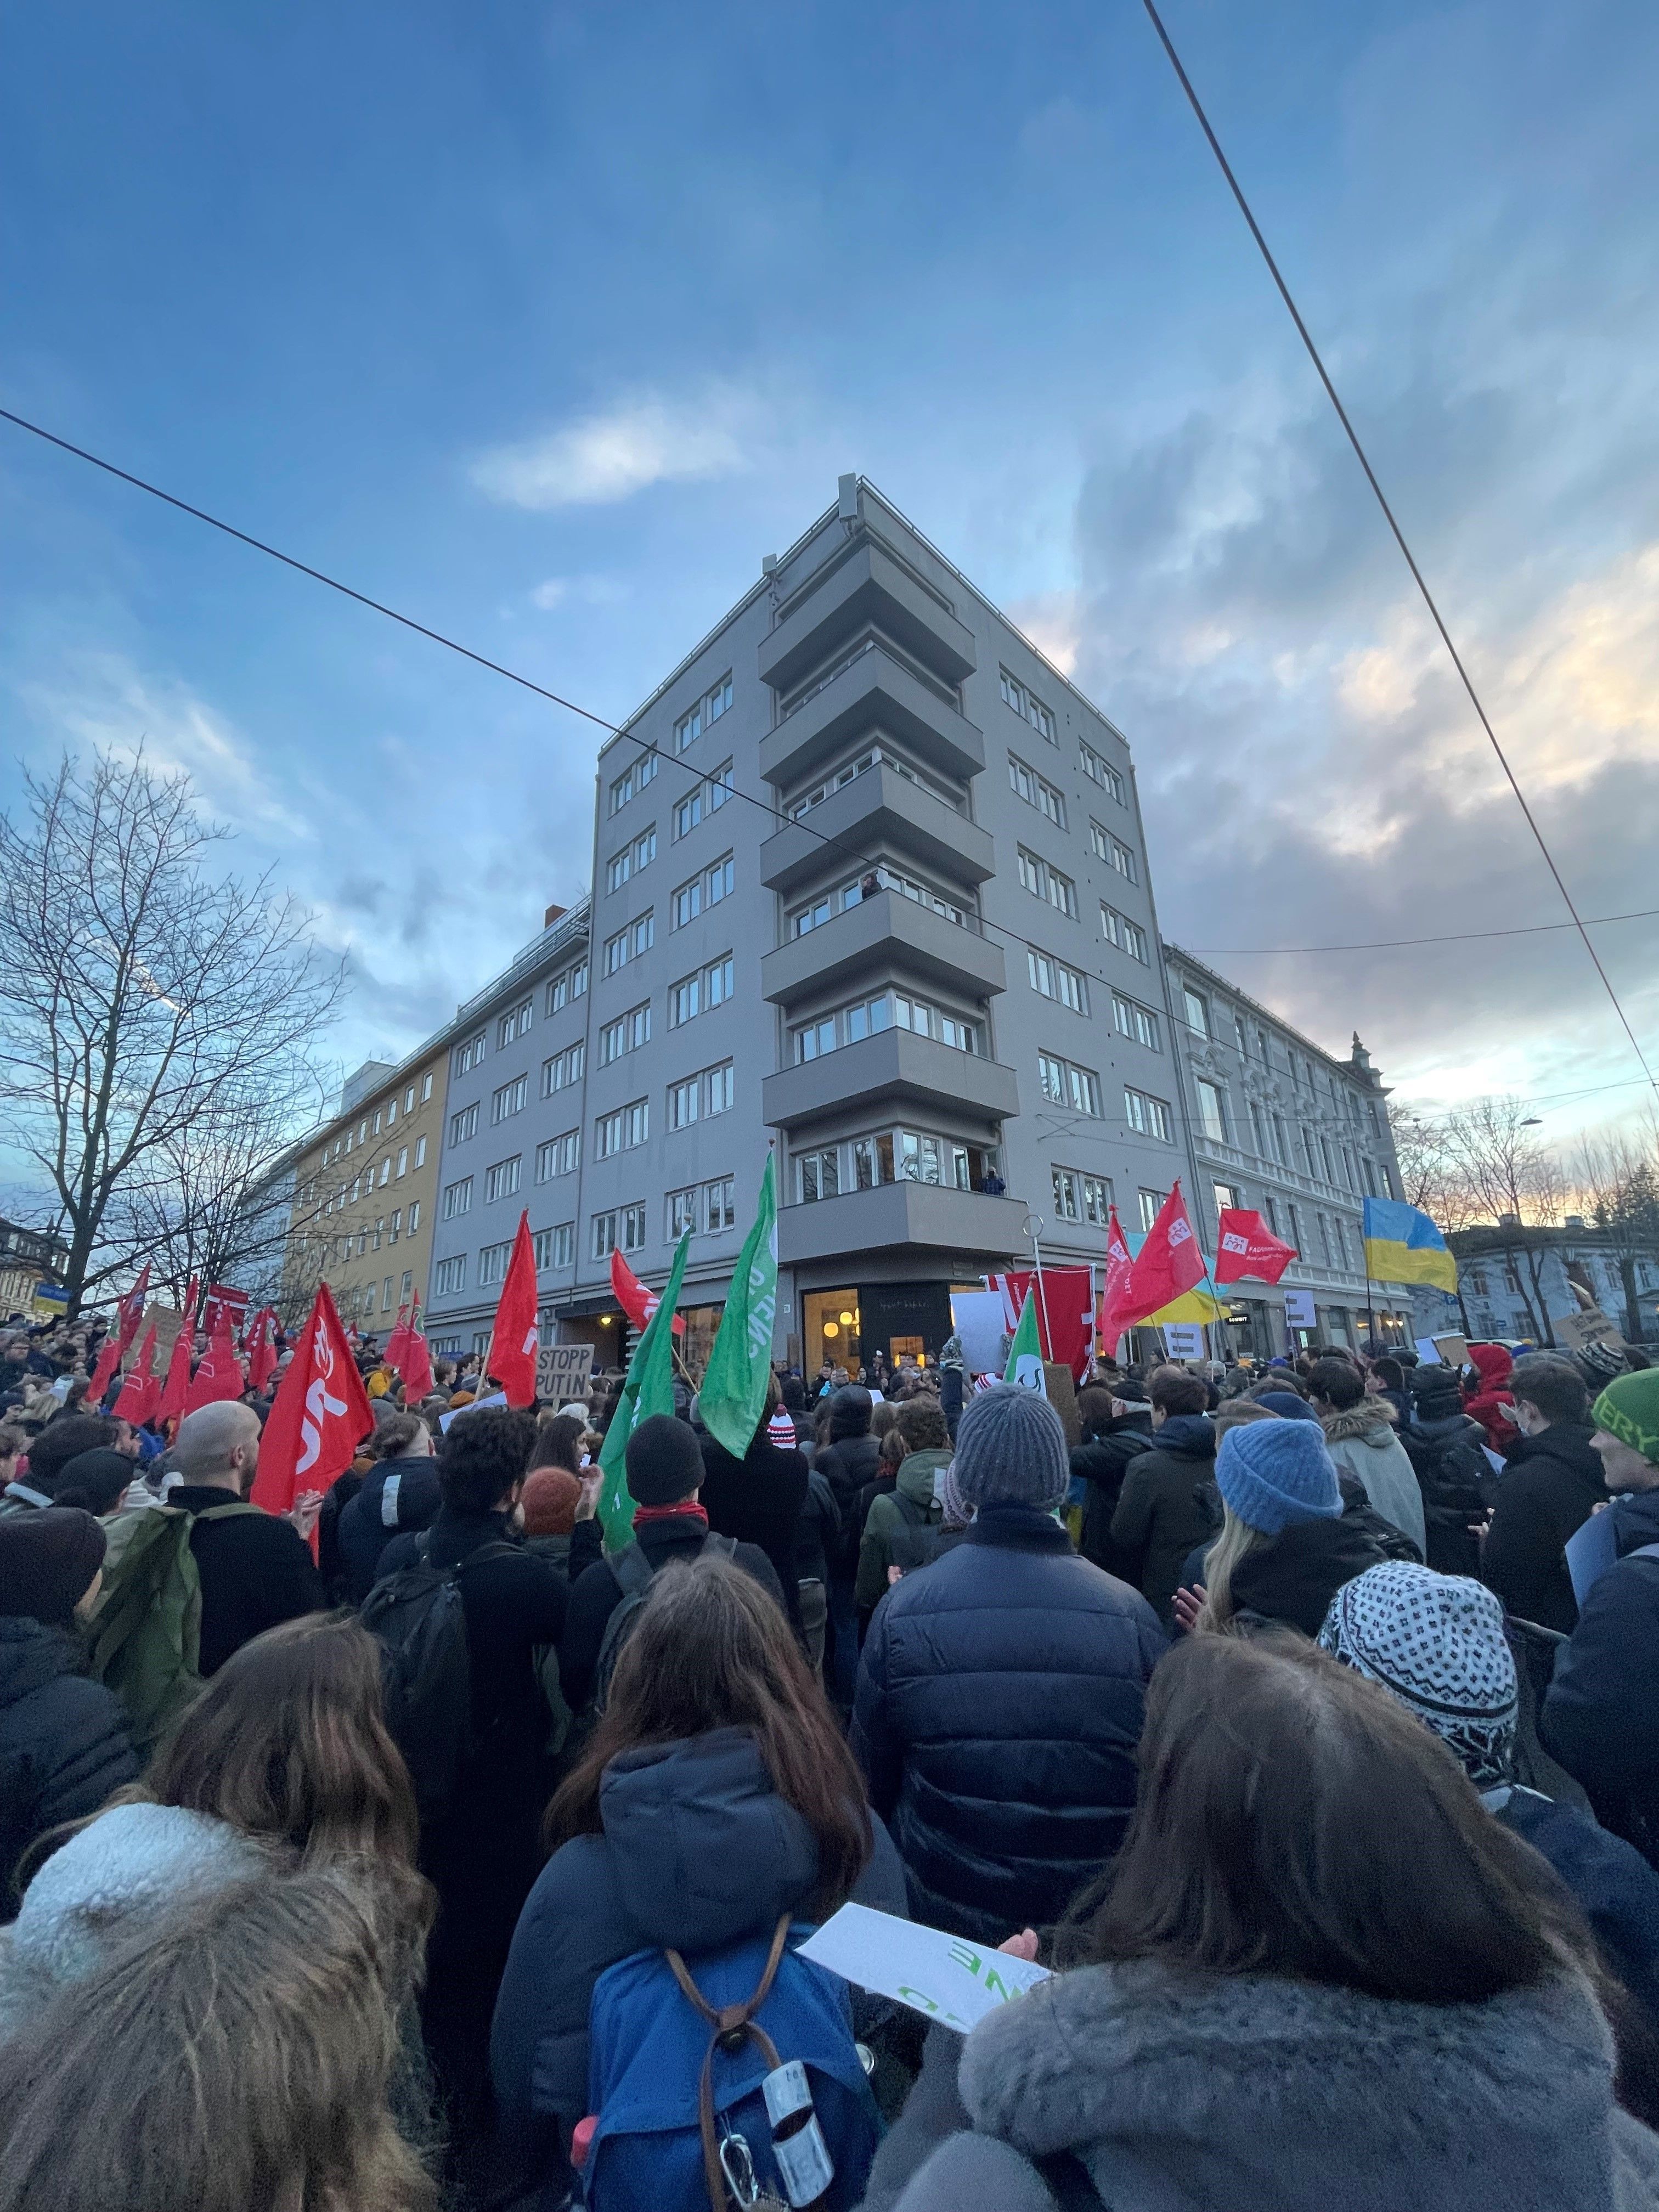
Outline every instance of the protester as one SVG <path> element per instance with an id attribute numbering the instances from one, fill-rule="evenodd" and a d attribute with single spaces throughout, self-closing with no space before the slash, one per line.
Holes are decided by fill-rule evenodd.
<path id="1" fill-rule="evenodd" d="M 812 1419 L 808 1408 L 805 1382 L 799 1375 L 792 1372 L 783 1376 L 781 1386 L 781 1402 L 785 1411 L 790 1415 L 794 1429 L 797 1446 L 804 1450 L 814 1443 Z"/>
<path id="2" fill-rule="evenodd" d="M 1148 1698 L 1136 1813 L 1118 1861 L 1055 1939 L 1060 1975 L 988 2016 L 963 2043 L 936 2029 L 912 2103 L 878 2153 L 865 2212 L 1052 2212 L 1054 2199 L 1030 2160 L 1071 2153 L 1106 2206 L 1274 2206 L 1276 2212 L 1397 2212 L 1407 2205 L 1474 2212 L 1504 2204 L 1620 2212 L 1659 2203 L 1659 2142 L 1615 2104 L 1613 2041 L 1595 1994 L 1599 1968 L 1588 1929 L 1539 1857 L 1489 1816 L 1444 1748 L 1383 1692 L 1298 1638 L 1195 1638 L 1160 1666 Z"/>
<path id="3" fill-rule="evenodd" d="M 575 1517 L 582 1496 L 582 1484 L 579 1475 L 561 1463 L 544 1463 L 532 1468 L 526 1478 L 520 1504 L 526 1550 L 546 1561 L 568 1579 L 569 1554 Z"/>
<path id="4" fill-rule="evenodd" d="M 1152 1407 L 1120 1377 L 1116 1389 L 1089 1384 L 1078 1395 L 1081 1441 L 1070 1452 L 1070 1472 L 1073 1485 L 1080 1479 L 1085 1484 L 1079 1548 L 1084 1557 L 1105 1571 L 1133 1583 L 1136 1579 L 1134 1559 L 1126 1556 L 1111 1540 L 1111 1522 L 1129 1463 L 1152 1445 Z"/>
<path id="5" fill-rule="evenodd" d="M 1518 1439 L 1507 1458 L 1480 1552 L 1480 1574 L 1512 1615 L 1567 1635 L 1578 1616 L 1565 1556 L 1565 1545 L 1607 1495 L 1601 1462 L 1592 1447 L 1589 1395 L 1579 1370 L 1569 1360 L 1532 1353 L 1516 1363 L 1510 1376 Z"/>
<path id="6" fill-rule="evenodd" d="M 352 1603 L 362 1603 L 379 1576 L 384 1553 L 398 1534 L 429 1528 L 442 1502 L 431 1432 L 422 1417 L 407 1411 L 394 1411 L 377 1419 L 377 1427 L 369 1444 L 370 1465 L 356 1492 L 339 1516 L 338 1540 L 345 1577 L 345 1594 Z"/>
<path id="7" fill-rule="evenodd" d="M 829 1480 L 815 1466 L 809 1468 L 808 1489 L 796 1529 L 795 1567 L 804 1645 L 811 1670 L 822 1681 L 828 1625 L 830 1562 L 837 1554 L 842 1518 Z"/>
<path id="8" fill-rule="evenodd" d="M 1331 1358 L 1317 1362 L 1308 1381 L 1333 1462 L 1361 1485 L 1370 1504 L 1386 1521 L 1409 1538 L 1421 1558 L 1425 1555 L 1426 1540 L 1424 1501 L 1413 1464 L 1396 1435 L 1392 1406 L 1382 1397 L 1365 1395 L 1364 1379 L 1350 1361 Z"/>
<path id="9" fill-rule="evenodd" d="M 1217 1436 L 1206 1413 L 1209 1389 L 1200 1379 L 1173 1366 L 1157 1369 L 1150 1380 L 1152 1448 L 1129 1460 L 1110 1526 L 1110 1537 L 1125 1565 L 1125 1578 L 1139 1589 L 1167 1630 L 1173 1601 L 1187 1555 L 1216 1530 L 1219 1520 L 1213 1481 Z"/>
<path id="10" fill-rule="evenodd" d="M 106 1540 L 100 1520 L 82 1510 L 55 1507 L 0 1521 L 0 1920 L 10 1919 L 16 1909 L 15 1872 L 24 1850 L 47 1830 L 97 1809 L 113 1790 L 131 1779 L 137 1766 L 123 1708 L 110 1690 L 90 1680 L 76 1622 L 98 1592 Z"/>
<path id="11" fill-rule="evenodd" d="M 1370 1360 L 1365 1385 L 1367 1391 L 1384 1400 L 1393 1409 L 1397 1427 L 1402 1428 L 1408 1425 L 1412 1415 L 1411 1400 L 1406 1388 L 1406 1371 L 1399 1358 L 1382 1354 Z"/>
<path id="12" fill-rule="evenodd" d="M 554 1852 L 538 1880 L 516 1932 L 491 2034 L 491 2067 L 498 2106 L 525 2156 L 554 2178 L 572 2127 L 587 2109 L 589 1999 L 605 1967 L 640 1951 L 672 1947 L 692 1959 L 772 1930 L 781 1912 L 821 1921 L 850 1897 L 890 1914 L 905 1914 L 903 1877 L 890 1841 L 866 1808 L 859 1771 L 777 1607 L 755 1578 L 718 1554 L 669 1565 L 654 1579 L 617 1664 L 605 1717 L 548 1810 L 547 1833 Z"/>
<path id="13" fill-rule="evenodd" d="M 73 1413 L 49 1420 L 28 1444 L 26 1476 L 14 1476 L 0 1499 L 0 1518 L 38 1509 L 53 1499 L 61 1470 L 82 1453 L 114 1447 L 118 1431 L 114 1420 L 100 1416 Z"/>
<path id="14" fill-rule="evenodd" d="M 781 1448 L 769 1432 L 769 1425 L 782 1402 L 777 1376 L 769 1372 L 763 1409 L 743 1457 L 735 1457 L 710 1433 L 699 1438 L 703 1468 L 700 1495 L 712 1532 L 754 1546 L 766 1554 L 772 1565 L 792 1623 L 799 1628 L 800 1616 L 795 1554 L 797 1523 L 807 1494 L 808 1472 L 805 1458 L 793 1443 Z"/>
<path id="15" fill-rule="evenodd" d="M 1479 1553 L 1473 1529 L 1484 1517 L 1492 1469 L 1485 1451 L 1486 1434 L 1480 1423 L 1467 1415 L 1456 1373 L 1443 1365 L 1419 1365 L 1412 1377 L 1413 1419 L 1401 1438 L 1416 1472 L 1425 1505 L 1426 1563 L 1441 1572 L 1479 1575 Z"/>
<path id="16" fill-rule="evenodd" d="M 863 1531 L 858 1507 L 860 1491 L 876 1476 L 880 1446 L 872 1432 L 872 1402 L 868 1389 L 845 1383 L 829 1396 L 826 1438 L 817 1452 L 813 1467 L 828 1480 L 842 1521 L 838 1551 L 830 1562 L 830 1614 L 826 1671 L 837 1704 L 851 1705 L 856 1677 L 858 1644 L 855 1589 L 858 1553 Z"/>
<path id="17" fill-rule="evenodd" d="M 1495 1344 L 1474 1344 L 1468 1347 L 1471 1374 L 1464 1385 L 1464 1411 L 1485 1430 L 1488 1444 L 1502 1457 L 1512 1450 L 1519 1435 L 1514 1422 L 1510 1378 L 1515 1360 L 1507 1347 Z"/>
<path id="18" fill-rule="evenodd" d="M 1000 1385 L 971 1399 L 959 1426 L 951 1480 L 975 1516 L 964 1540 L 921 1573 L 903 1577 L 877 1606 L 860 1665 L 851 1741 L 878 1814 L 892 1820 L 915 1917 L 976 1940 L 994 1942 L 1013 1927 L 1056 1918 L 1074 1890 L 1115 1850 L 1130 1809 L 1146 1684 L 1164 1644 L 1155 1615 L 1139 1595 L 1078 1557 L 1053 1514 L 1065 1497 L 1069 1471 L 1063 1428 L 1047 1400 L 1025 1390 Z"/>
<path id="19" fill-rule="evenodd" d="M 867 1629 L 868 1619 L 889 1585 L 890 1569 L 911 1570 L 927 1563 L 948 1546 L 943 1533 L 942 1478 L 952 1455 L 948 1426 L 940 1407 L 929 1397 L 919 1396 L 901 1406 L 892 1434 L 898 1437 L 901 1452 L 891 1491 L 871 1499 L 860 1545 L 855 1594 L 861 1628 Z"/>

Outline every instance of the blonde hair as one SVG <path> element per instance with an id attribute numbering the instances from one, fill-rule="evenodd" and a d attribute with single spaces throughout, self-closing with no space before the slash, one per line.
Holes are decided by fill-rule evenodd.
<path id="1" fill-rule="evenodd" d="M 1268 1536 L 1239 1518 L 1230 1506 L 1224 1506 L 1222 1529 L 1205 1557 L 1203 1571 L 1206 1599 L 1194 1626 L 1197 1632 L 1231 1632 L 1234 1616 L 1231 1584 L 1233 1573 L 1243 1559 L 1269 1540 Z"/>

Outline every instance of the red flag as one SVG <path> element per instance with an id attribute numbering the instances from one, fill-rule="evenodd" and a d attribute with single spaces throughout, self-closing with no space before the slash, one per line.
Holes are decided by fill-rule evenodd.
<path id="1" fill-rule="evenodd" d="M 210 1403 L 240 1398 L 246 1387 L 246 1376 L 234 1345 L 230 1309 L 221 1302 L 213 1309 L 213 1325 L 209 1345 L 191 1379 L 184 1409 L 186 1414 Z"/>
<path id="2" fill-rule="evenodd" d="M 183 1415 L 189 1394 L 198 1280 L 191 1275 L 182 1322 L 173 1345 L 166 1379 L 156 1411 L 159 1419 L 177 1422 Z"/>
<path id="3" fill-rule="evenodd" d="M 361 1441 L 374 1427 L 374 1415 L 326 1283 L 319 1285 L 312 1311 L 277 1393 L 262 1435 L 251 1502 L 274 1514 L 288 1513 L 302 1491 L 326 1491 L 350 1465 Z"/>
<path id="4" fill-rule="evenodd" d="M 1079 1383 L 1087 1371 L 1094 1319 L 1092 1269 L 1044 1267 L 1040 1283 L 1034 1271 L 993 1274 L 988 1279 L 990 1287 L 1002 1293 L 1006 1328 L 1012 1333 L 1017 1328 L 1028 1291 L 1032 1291 L 1042 1358 L 1067 1365 Z"/>
<path id="5" fill-rule="evenodd" d="M 222 1310 L 228 1313 L 233 1338 L 240 1333 L 246 1319 L 251 1301 L 248 1292 L 233 1286 L 215 1283 L 206 1286 L 203 1299 L 203 1322 L 211 1336 L 217 1333 L 219 1314 Z"/>
<path id="6" fill-rule="evenodd" d="M 529 1407 L 535 1401 L 536 1358 L 538 1343 L 537 1273 L 527 1212 L 521 1213 L 498 1304 L 484 1370 L 501 1385 L 510 1407 Z"/>
<path id="7" fill-rule="evenodd" d="M 386 1364 L 401 1373 L 402 1360 L 406 1352 L 410 1316 L 409 1306 L 399 1304 L 393 1327 L 388 1336 L 385 1348 L 384 1356 Z"/>
<path id="8" fill-rule="evenodd" d="M 97 1408 L 120 1363 L 137 1334 L 141 1322 L 150 1271 L 147 1261 L 132 1289 L 118 1302 L 116 1328 L 106 1338 L 87 1389 L 86 1404 Z"/>
<path id="9" fill-rule="evenodd" d="M 276 1367 L 277 1354 L 272 1338 L 272 1330 L 276 1318 L 274 1310 L 268 1305 L 262 1308 L 249 1328 L 247 1340 L 247 1373 L 249 1387 L 262 1395 Z"/>
<path id="10" fill-rule="evenodd" d="M 156 1346 L 156 1326 L 153 1322 L 145 1335 L 137 1364 L 127 1376 L 113 1407 L 115 1416 L 137 1425 L 147 1421 L 160 1395 L 160 1382 L 154 1371 L 154 1359 Z"/>
<path id="11" fill-rule="evenodd" d="M 401 1370 L 407 1401 L 416 1401 L 428 1395 L 434 1389 L 434 1377 L 426 1337 L 417 1326 L 420 1302 L 417 1293 L 409 1329 L 409 1351 L 405 1365 Z"/>
<path id="12" fill-rule="evenodd" d="M 1114 1358 L 1129 1322 L 1125 1317 L 1133 1296 L 1130 1288 L 1133 1259 L 1114 1204 L 1109 1206 L 1106 1255 L 1106 1279 L 1101 1309 L 1101 1334 L 1104 1352 Z"/>
<path id="13" fill-rule="evenodd" d="M 1127 1307 L 1120 1317 L 1124 1328 L 1147 1318 L 1200 1283 L 1206 1271 L 1177 1180 L 1132 1265 Z"/>
<path id="14" fill-rule="evenodd" d="M 1291 1261 L 1298 1256 L 1297 1248 L 1279 1239 L 1269 1231 L 1258 1210 L 1227 1207 L 1219 1212 L 1217 1256 L 1213 1279 L 1218 1285 L 1250 1276 L 1276 1285 Z"/>
<path id="15" fill-rule="evenodd" d="M 612 1249 L 610 1263 L 612 1291 L 635 1328 L 643 1330 L 660 1302 L 660 1294 L 652 1291 L 638 1278 L 619 1249 Z M 684 1316 L 676 1312 L 672 1325 L 675 1335 L 684 1335 Z"/>

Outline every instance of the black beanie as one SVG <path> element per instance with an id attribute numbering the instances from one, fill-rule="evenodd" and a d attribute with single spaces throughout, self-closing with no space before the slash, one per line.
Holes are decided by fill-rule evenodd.
<path id="1" fill-rule="evenodd" d="M 107 1544 L 103 1525 L 94 1515 L 77 1509 L 54 1506 L 9 1515 L 0 1519 L 0 1615 L 30 1618 L 48 1626 L 67 1623 L 102 1565 Z"/>
<path id="2" fill-rule="evenodd" d="M 690 1425 L 667 1414 L 657 1414 L 641 1421 L 629 1437 L 624 1453 L 628 1488 L 637 1506 L 662 1506 L 681 1502 L 701 1486 L 705 1474 L 697 1437 Z"/>
<path id="3" fill-rule="evenodd" d="M 137 1462 L 107 1446 L 79 1454 L 60 1468 L 54 1491 L 55 1502 L 64 1505 L 82 1507 L 99 1515 L 109 1510 L 124 1494 L 137 1474 Z"/>

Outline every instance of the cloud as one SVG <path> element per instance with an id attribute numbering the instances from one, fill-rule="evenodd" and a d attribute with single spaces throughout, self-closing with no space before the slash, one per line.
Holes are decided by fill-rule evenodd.
<path id="1" fill-rule="evenodd" d="M 590 606 L 619 604 L 630 597 L 629 585 L 620 578 L 595 574 L 566 577 L 550 577 L 532 589 L 528 595 L 531 604 L 539 610 L 550 612 L 574 599 Z"/>
<path id="2" fill-rule="evenodd" d="M 740 387 L 712 383 L 693 399 L 672 400 L 653 392 L 639 393 L 526 441 L 497 447 L 480 455 L 469 471 L 474 484 L 493 501 L 535 511 L 618 502 L 657 483 L 706 481 L 742 471 L 750 465 L 761 410 L 753 395 Z"/>

